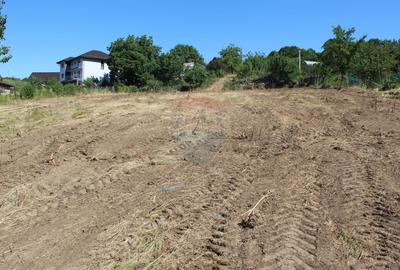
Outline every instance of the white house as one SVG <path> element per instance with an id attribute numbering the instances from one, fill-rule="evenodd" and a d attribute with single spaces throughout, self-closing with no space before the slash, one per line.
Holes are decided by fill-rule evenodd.
<path id="1" fill-rule="evenodd" d="M 60 82 L 65 83 L 75 83 L 79 84 L 83 81 L 90 78 L 96 78 L 101 79 L 110 74 L 108 63 L 109 63 L 109 55 L 105 53 L 100 51 L 93 50 L 76 57 L 69 57 L 56 63 L 60 65 Z"/>

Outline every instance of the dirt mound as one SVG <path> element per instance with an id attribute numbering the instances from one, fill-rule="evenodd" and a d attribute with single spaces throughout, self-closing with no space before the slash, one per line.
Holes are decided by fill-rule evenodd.
<path id="1" fill-rule="evenodd" d="M 111 95 L 60 98 L 30 102 L 28 110 L 24 103 L 1 107 L 0 112 L 0 269 L 312 269 L 399 269 L 400 244 L 400 110 L 393 109 L 393 100 L 373 98 L 359 91 L 342 91 L 292 89 L 284 90 L 208 93 L 183 93 Z"/>

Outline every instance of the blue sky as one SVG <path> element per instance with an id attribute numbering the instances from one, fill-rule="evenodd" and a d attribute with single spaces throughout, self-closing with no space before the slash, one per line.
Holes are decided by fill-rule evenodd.
<path id="1" fill-rule="evenodd" d="M 228 44 L 233 43 L 243 48 L 244 52 L 252 51 L 269 52 L 286 45 L 293 45 L 320 50 L 324 41 L 330 37 L 332 26 L 339 24 L 345 27 L 356 27 L 358 36 L 366 34 L 370 37 L 400 39 L 400 0 L 337 0 L 333 1 L 311 0 L 282 0 L 278 1 L 258 0 L 201 0 L 196 1 L 184 0 L 149 0 L 145 1 L 123 0 L 38 0 L 34 1 L 18 0 L 7 0 L 4 12 L 8 17 L 5 45 L 10 46 L 13 58 L 8 64 L 0 64 L 0 75 L 23 78 L 35 71 L 58 71 L 57 61 L 65 57 L 77 55 L 93 49 L 105 51 L 111 42 L 120 37 L 125 37 L 130 34 L 137 35 L 147 34 L 153 37 L 155 42 L 166 51 L 178 44 L 190 44 L 198 48 L 207 61 L 218 54 L 219 50 Z"/>

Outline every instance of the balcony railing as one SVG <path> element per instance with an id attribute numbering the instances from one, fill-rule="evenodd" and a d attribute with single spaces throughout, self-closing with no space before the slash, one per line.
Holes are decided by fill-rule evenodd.
<path id="1" fill-rule="evenodd" d="M 64 80 L 65 81 L 80 80 L 82 79 L 81 75 L 68 75 L 70 76 L 66 76 Z"/>

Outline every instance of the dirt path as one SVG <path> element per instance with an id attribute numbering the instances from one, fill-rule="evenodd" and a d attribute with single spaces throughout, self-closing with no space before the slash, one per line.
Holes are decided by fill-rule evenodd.
<path id="1" fill-rule="evenodd" d="M 178 93 L 86 96 L 44 100 L 1 107 L 0 113 L 0 269 L 264 269 L 399 269 L 400 251 L 400 111 L 393 111 L 393 100 L 379 100 L 375 110 L 375 100 L 356 91 L 300 90 L 212 92 L 184 94 Z M 224 82 L 220 80 L 209 89 L 220 90 Z M 246 213 L 255 206 L 251 216 Z"/>
<path id="2" fill-rule="evenodd" d="M 223 89 L 225 85 L 226 82 L 232 79 L 232 77 L 231 75 L 227 75 L 227 76 L 217 79 L 217 81 L 212 84 L 212 85 L 205 90 L 208 92 L 219 92 L 223 91 Z"/>

